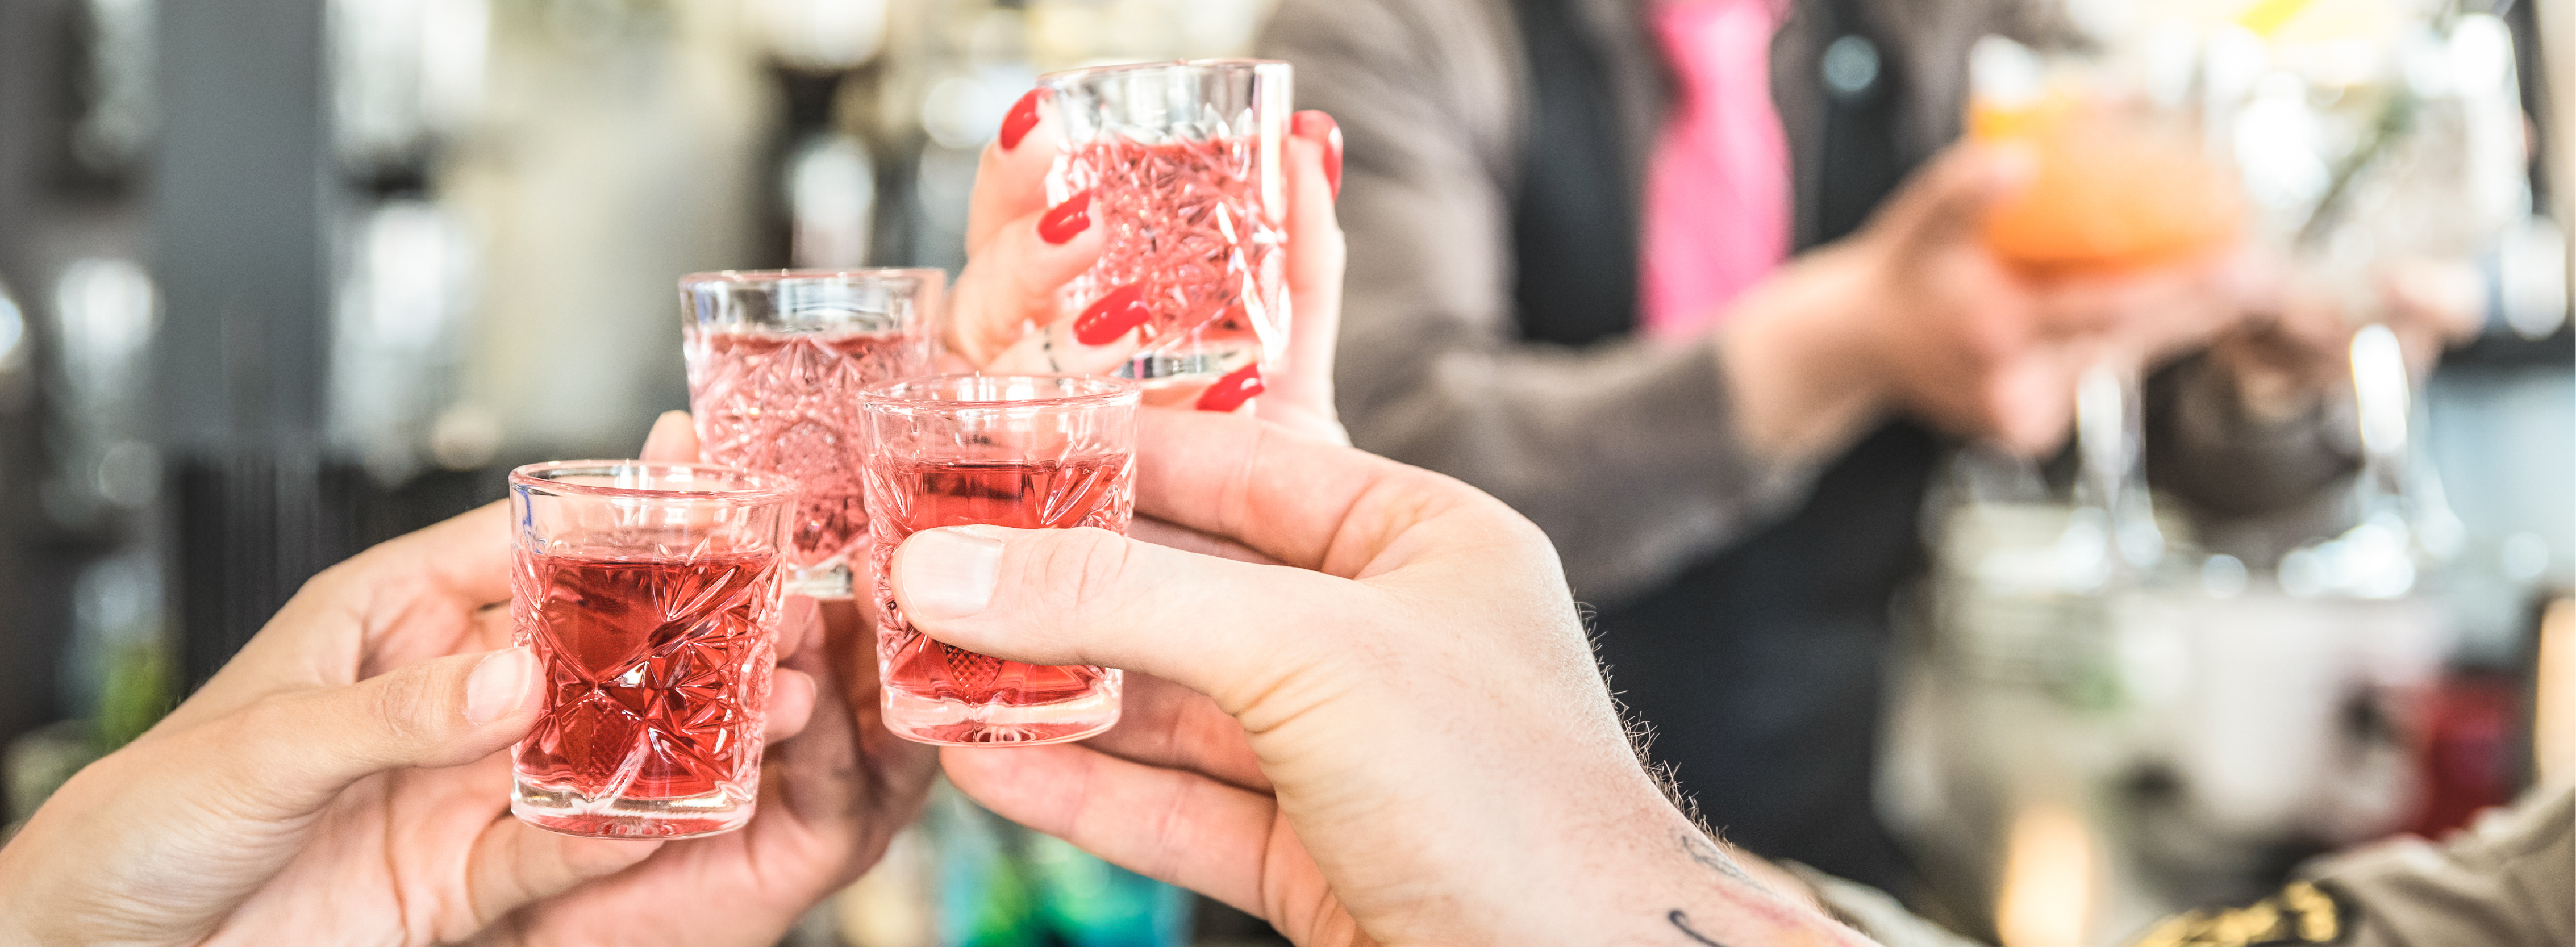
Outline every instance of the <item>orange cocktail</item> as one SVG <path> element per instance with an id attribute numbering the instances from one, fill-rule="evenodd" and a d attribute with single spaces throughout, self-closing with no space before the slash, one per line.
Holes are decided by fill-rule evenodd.
<path id="1" fill-rule="evenodd" d="M 1997 206 L 1984 224 L 1984 238 L 1992 250 L 2008 262 L 2033 271 L 2055 273 L 2137 268 L 2191 257 L 2227 244 L 2237 235 L 2244 212 L 2232 176 L 2206 153 L 2188 117 L 2083 91 L 2055 87 L 2010 105 L 1979 96 L 1970 106 L 1969 131 L 1972 140 L 2026 148 L 2037 165 L 2026 189 Z"/>

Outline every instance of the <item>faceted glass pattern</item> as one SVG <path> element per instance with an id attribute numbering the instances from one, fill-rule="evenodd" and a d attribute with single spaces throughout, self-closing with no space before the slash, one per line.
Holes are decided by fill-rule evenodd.
<path id="1" fill-rule="evenodd" d="M 512 576 L 515 640 L 538 655 L 547 679 L 540 722 L 517 747 L 514 810 L 525 821 L 570 834 L 612 837 L 683 837 L 731 830 L 749 817 L 757 790 L 762 728 L 783 604 L 783 531 L 793 490 L 783 479 L 768 478 L 751 494 L 638 488 L 650 479 L 631 475 L 551 480 L 514 473 L 512 498 L 521 529 Z M 674 465 L 662 468 L 744 476 L 736 472 Z"/>
<path id="2" fill-rule="evenodd" d="M 936 270 L 867 270 L 835 272 L 793 271 L 697 274 L 683 279 L 684 343 L 693 413 L 704 459 L 712 463 L 787 474 L 803 488 L 790 540 L 791 592 L 819 598 L 847 598 L 853 593 L 852 563 L 866 536 L 867 517 L 858 474 L 862 457 L 856 391 L 867 385 L 923 374 L 932 364 L 928 324 L 945 277 Z"/>
<path id="3" fill-rule="evenodd" d="M 911 625 L 893 596 L 885 567 L 905 538 L 922 529 L 984 524 L 1026 529 L 1096 527 L 1124 534 L 1133 513 L 1135 387 L 1123 381 L 1059 376 L 956 376 L 871 388 L 866 401 L 872 450 L 866 467 L 879 624 L 878 656 L 886 723 L 897 735 L 924 742 L 965 745 L 1054 743 L 1094 735 L 1116 722 L 1121 673 L 1097 666 L 1039 666 L 996 658 L 931 640 Z"/>
<path id="4" fill-rule="evenodd" d="M 1144 347 L 1119 373 L 1146 382 L 1157 403 L 1188 397 L 1218 377 L 1263 360 L 1265 350 L 1285 343 L 1285 201 L 1280 169 L 1290 93 L 1290 68 L 1284 62 L 1214 60 L 1095 68 L 1054 74 L 1041 79 L 1067 136 L 1047 183 L 1051 203 L 1090 190 L 1092 218 L 1107 229 L 1101 260 L 1064 289 L 1066 313 L 1080 312 L 1118 289 L 1135 285 L 1154 316 L 1142 328 Z"/>

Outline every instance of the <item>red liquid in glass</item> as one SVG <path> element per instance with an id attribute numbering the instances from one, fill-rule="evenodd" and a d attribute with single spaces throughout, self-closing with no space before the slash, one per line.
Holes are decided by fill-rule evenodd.
<path id="1" fill-rule="evenodd" d="M 855 392 L 863 386 L 917 374 L 927 369 L 926 351 L 919 341 L 894 333 L 805 334 L 753 332 L 705 332 L 690 340 L 690 386 L 703 455 L 711 463 L 786 474 L 798 481 L 801 491 L 791 531 L 792 563 L 801 569 L 851 552 L 868 535 L 860 469 L 865 453 Z"/>
<path id="2" fill-rule="evenodd" d="M 1284 233 L 1259 185 L 1259 149 L 1253 136 L 1234 136 L 1144 144 L 1109 135 L 1072 153 L 1065 177 L 1074 189 L 1091 188 L 1093 216 L 1110 228 L 1101 261 L 1067 287 L 1067 302 L 1077 311 L 1117 288 L 1138 283 L 1155 316 L 1144 326 L 1145 359 L 1160 356 L 1181 360 L 1138 375 L 1148 381 L 1176 373 L 1197 387 L 1261 358 L 1261 336 L 1284 326 Z"/>
<path id="3" fill-rule="evenodd" d="M 684 562 L 627 560 L 523 553 L 519 556 L 516 638 L 536 652 L 547 674 L 544 710 L 536 727 L 517 749 L 517 770 L 523 782 L 591 798 L 686 799 L 735 788 L 747 802 L 756 784 L 764 708 L 770 685 L 778 605 L 779 557 L 774 553 L 711 555 Z M 612 821 L 603 814 L 589 827 L 575 814 L 556 827 L 578 832 L 598 830 Z M 697 831 L 675 820 L 673 834 Z"/>
<path id="4" fill-rule="evenodd" d="M 881 628 L 879 645 L 884 687 L 915 697 L 980 705 L 1021 706 L 1045 705 L 1083 697 L 1104 682 L 1106 672 L 1097 666 L 1041 666 L 1003 660 L 942 644 L 915 631 L 904 618 L 883 575 L 894 550 L 914 531 L 947 526 L 986 524 L 1017 528 L 1102 528 L 1124 533 L 1132 511 L 1132 459 L 1124 455 L 1031 462 L 956 461 L 880 463 L 872 475 L 877 477 L 876 561 Z M 925 734 L 936 739 L 976 742 L 968 735 L 981 725 L 968 723 Z M 1039 734 L 1022 736 L 1027 742 L 1047 738 Z"/>

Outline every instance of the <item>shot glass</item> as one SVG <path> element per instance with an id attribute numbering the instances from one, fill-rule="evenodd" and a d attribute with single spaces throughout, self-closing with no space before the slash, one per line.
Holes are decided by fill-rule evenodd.
<path id="1" fill-rule="evenodd" d="M 680 838 L 730 831 L 751 818 L 756 796 L 766 708 L 783 605 L 787 528 L 797 493 L 793 482 L 782 476 L 709 466 L 621 461 L 573 461 L 523 466 L 510 475 L 509 500 L 516 526 L 512 605 L 516 642 L 535 651 L 546 671 L 545 706 L 536 728 L 516 748 L 512 812 L 523 821 L 565 834 L 619 838 Z"/>
<path id="2" fill-rule="evenodd" d="M 866 540 L 867 518 L 859 477 L 863 441 L 858 432 L 857 391 L 867 385 L 931 372 L 935 335 L 932 324 L 943 304 L 945 274 L 938 269 L 872 269 L 845 271 L 733 271 L 693 274 L 680 280 L 685 352 L 694 421 L 707 462 L 788 475 L 801 487 L 789 551 L 789 592 L 819 599 L 849 599 L 855 594 L 854 565 Z"/>
<path id="3" fill-rule="evenodd" d="M 1231 411 L 1260 390 L 1260 364 L 1285 344 L 1288 299 L 1284 291 L 1286 204 L 1282 164 L 1291 104 L 1291 66 L 1283 61 L 1224 59 L 1108 66 L 1049 74 L 1038 81 L 1063 131 L 1062 148 L 1046 180 L 1051 205 L 1089 192 L 1090 212 L 1107 236 L 1100 260 L 1064 289 L 1065 314 L 1142 304 L 1152 313 L 1140 327 L 1142 347 L 1117 373 L 1142 383 L 1147 403 Z"/>
<path id="4" fill-rule="evenodd" d="M 879 620 L 878 656 L 885 724 L 897 735 L 920 742 L 952 745 L 1043 744 L 1082 739 L 1114 725 L 1120 712 L 1121 671 L 1094 666 L 1041 666 L 1003 660 L 937 642 L 913 628 L 894 599 L 885 568 L 904 539 L 920 529 L 985 524 L 1025 529 L 1096 527 L 1125 534 L 1132 516 L 1138 389 L 1133 383 L 1107 377 L 955 375 L 926 378 L 870 387 L 861 397 L 870 441 L 866 470 Z"/>

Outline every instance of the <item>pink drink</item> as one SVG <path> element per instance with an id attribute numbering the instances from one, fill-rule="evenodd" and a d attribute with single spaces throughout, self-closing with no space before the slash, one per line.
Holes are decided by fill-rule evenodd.
<path id="1" fill-rule="evenodd" d="M 871 387 L 865 396 L 872 450 L 866 471 L 879 621 L 878 652 L 884 723 L 894 733 L 916 741 L 959 745 L 1038 744 L 1081 739 L 1113 726 L 1120 708 L 1120 671 L 1093 666 L 1037 666 L 943 645 L 914 627 L 896 600 L 887 570 L 903 541 L 922 530 L 978 524 L 1025 529 L 1101 528 L 1124 535 L 1133 512 L 1136 389 L 1129 381 L 1079 376 L 946 376 Z"/>
<path id="2" fill-rule="evenodd" d="M 787 477 L 720 467 L 623 461 L 576 461 L 525 466 L 511 472 L 509 499 L 513 521 L 512 616 L 515 642 L 534 651 L 546 672 L 542 716 L 516 749 L 512 812 L 523 821 L 566 834 L 621 838 L 676 838 L 726 831 L 746 823 L 755 808 L 765 711 L 784 603 L 784 542 L 796 488 Z"/>
<path id="3" fill-rule="evenodd" d="M 1121 287 L 1136 283 L 1155 316 L 1141 330 L 1146 349 L 1140 360 L 1159 356 L 1186 360 L 1178 367 L 1197 385 L 1260 360 L 1264 334 L 1282 323 L 1284 233 L 1266 208 L 1253 170 L 1256 148 L 1251 138 L 1230 137 L 1149 145 L 1111 137 L 1094 143 L 1072 155 L 1073 179 L 1091 178 L 1093 214 L 1110 228 L 1101 261 L 1067 287 L 1068 300 L 1082 307 Z"/>
<path id="4" fill-rule="evenodd" d="M 679 282 L 692 409 L 704 459 L 712 463 L 790 476 L 803 491 L 789 539 L 789 593 L 827 599 L 851 598 L 867 520 L 858 470 L 863 454 L 856 392 L 867 385 L 925 373 L 932 367 L 931 317 L 938 311 L 945 277 L 938 269 L 874 269 L 841 271 L 730 271 L 689 275 Z"/>
<path id="5" fill-rule="evenodd" d="M 917 530 L 948 526 L 987 524 L 1018 528 L 1098 527 L 1124 533 L 1132 512 L 1132 457 L 1121 455 L 1035 462 L 980 461 L 910 462 L 890 465 L 879 492 L 885 512 L 877 525 L 876 570 L 879 577 L 880 653 L 884 688 L 904 698 L 985 708 L 1034 707 L 1079 702 L 1100 693 L 1113 672 L 1094 666 L 1041 666 L 1003 660 L 942 644 L 913 629 L 894 601 L 884 568 L 903 539 Z M 1088 735 L 1102 727 L 1087 718 L 997 727 L 972 719 L 922 726 L 909 736 L 934 742 L 977 743 L 1048 743 Z"/>
<path id="6" fill-rule="evenodd" d="M 689 342 L 691 395 L 703 455 L 708 462 L 784 474 L 798 481 L 801 491 L 791 529 L 790 563 L 802 569 L 843 559 L 866 539 L 867 523 L 860 469 L 864 456 L 854 392 L 867 384 L 901 377 L 923 369 L 916 344 L 899 333 L 821 335 L 742 331 L 705 333 Z"/>
<path id="7" fill-rule="evenodd" d="M 1134 286 L 1154 315 L 1143 327 L 1144 348 L 1119 373 L 1146 384 L 1149 404 L 1189 404 L 1205 391 L 1213 401 L 1200 407 L 1230 410 L 1258 388 L 1258 371 L 1266 349 L 1284 344 L 1288 316 L 1285 290 L 1285 191 L 1280 171 L 1289 109 L 1289 66 L 1245 59 L 1099 67 L 1049 75 L 1040 81 L 1065 129 L 1065 146 L 1049 176 L 1049 197 L 1059 201 L 1088 190 L 1092 217 L 1107 229 L 1101 260 L 1064 290 L 1067 313 L 1079 313 L 1114 292 Z"/>
<path id="8" fill-rule="evenodd" d="M 776 553 L 712 556 L 685 562 L 633 561 L 522 553 L 517 580 L 531 586 L 521 638 L 543 661 L 548 680 L 543 717 L 518 749 L 517 772 L 522 784 L 580 797 L 619 797 L 632 801 L 685 800 L 732 792 L 747 800 L 756 793 L 765 700 L 769 690 L 780 572 Z M 616 830 L 624 818 L 600 812 L 576 812 L 538 824 L 575 834 L 644 835 Z M 654 835 L 694 835 L 730 828 L 725 819 L 680 817 L 658 821 Z"/>

